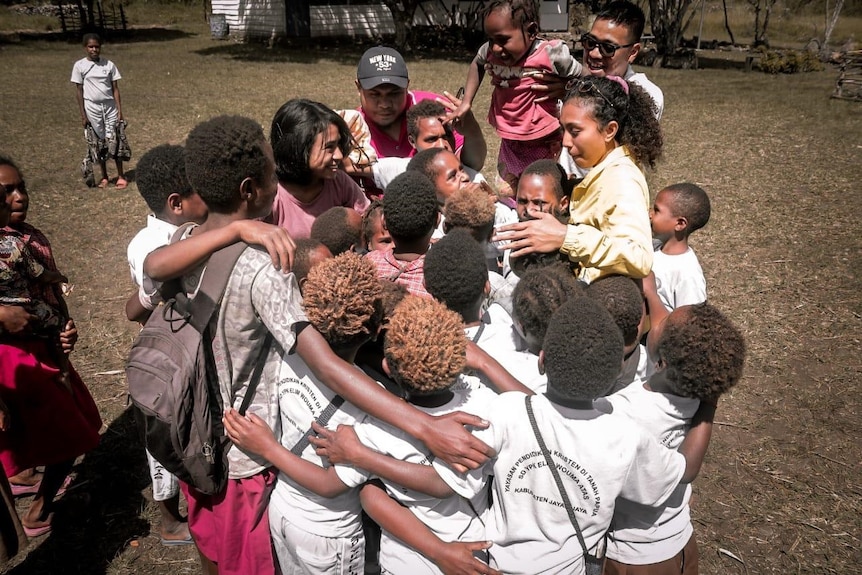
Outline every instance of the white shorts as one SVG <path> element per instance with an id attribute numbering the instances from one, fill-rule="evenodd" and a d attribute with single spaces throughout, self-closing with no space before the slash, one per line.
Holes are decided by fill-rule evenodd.
<path id="1" fill-rule="evenodd" d="M 84 100 L 85 113 L 98 138 L 105 140 L 112 140 L 116 132 L 115 128 L 118 120 L 118 111 L 114 101 L 100 102 L 96 102 Z"/>
<path id="2" fill-rule="evenodd" d="M 178 479 L 164 468 L 150 453 L 148 450 L 145 450 L 149 466 L 153 489 L 153 499 L 158 502 L 167 500 L 178 495 L 179 491 L 179 486 Z"/>
<path id="3" fill-rule="evenodd" d="M 269 518 L 273 545 L 282 571 L 282 575 L 363 575 L 365 559 L 364 554 L 364 536 L 361 530 L 354 536 L 342 538 L 330 538 L 312 534 L 294 525 L 272 504 L 269 508 Z"/>

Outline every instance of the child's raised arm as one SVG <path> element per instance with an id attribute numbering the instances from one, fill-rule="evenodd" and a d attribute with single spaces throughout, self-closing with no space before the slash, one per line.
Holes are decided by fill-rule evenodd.
<path id="1" fill-rule="evenodd" d="M 491 547 L 491 541 L 475 542 L 454 542 L 448 543 L 441 540 L 411 512 L 389 496 L 382 485 L 375 480 L 364 485 L 360 492 L 360 499 L 363 507 L 370 517 L 385 530 L 435 563 L 445 575 L 474 575 L 478 574 L 501 575 L 501 573 L 484 563 L 473 555 L 473 551 L 482 551 Z"/>
<path id="2" fill-rule="evenodd" d="M 462 135 L 464 139 L 459 156 L 462 164 L 480 172 L 484 166 L 487 155 L 487 144 L 481 127 L 471 110 L 459 117 L 457 122 L 449 123 Z M 444 99 L 436 99 L 451 113 L 455 112 L 463 101 L 445 90 L 443 93 Z M 446 122 L 447 118 L 441 120 Z"/>
<path id="3" fill-rule="evenodd" d="M 290 271 L 295 250 L 295 244 L 286 230 L 277 226 L 253 220 L 239 220 L 215 229 L 199 233 L 181 241 L 158 249 L 150 253 L 144 261 L 144 274 L 156 282 L 163 282 L 180 276 L 196 268 L 216 251 L 239 241 L 263 247 L 269 254 L 275 267 L 282 269 L 285 273 Z"/>
<path id="4" fill-rule="evenodd" d="M 423 442 L 434 455 L 450 464 L 459 472 L 477 468 L 493 455 L 494 451 L 464 428 L 465 425 L 484 429 L 489 423 L 479 417 L 458 411 L 442 416 L 431 416 L 402 401 L 336 355 L 319 332 L 309 326 L 299 332 L 296 343 L 296 351 L 309 367 L 314 375 L 332 390 L 367 413 L 400 429 Z"/>
<path id="5" fill-rule="evenodd" d="M 363 469 L 379 477 L 439 499 L 444 499 L 454 494 L 452 490 L 439 476 L 432 466 L 405 462 L 375 451 L 361 443 L 352 426 L 340 425 L 333 431 L 327 429 L 314 422 L 311 427 L 318 436 L 308 438 L 320 456 L 326 457 L 334 464 L 350 464 Z"/>
<path id="6" fill-rule="evenodd" d="M 252 412 L 243 417 L 236 410 L 231 408 L 225 412 L 223 419 L 226 433 L 234 444 L 244 451 L 260 455 L 304 488 L 321 496 L 332 498 L 350 489 L 336 475 L 334 467 L 324 468 L 303 459 L 282 446 L 275 438 L 267 424 Z"/>
<path id="7" fill-rule="evenodd" d="M 473 101 L 483 80 L 485 72 L 483 62 L 478 54 L 471 63 L 468 69 L 468 73 L 464 89 L 464 94 L 460 104 L 456 109 L 447 116 L 446 120 L 456 124 L 462 122 L 464 117 L 471 111 Z"/>

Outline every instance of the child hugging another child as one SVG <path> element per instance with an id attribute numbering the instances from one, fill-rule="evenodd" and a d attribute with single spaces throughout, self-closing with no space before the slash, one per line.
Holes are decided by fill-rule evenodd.
<path id="1" fill-rule="evenodd" d="M 678 308 L 650 332 L 649 339 L 657 339 L 658 370 L 646 384 L 636 381 L 621 391 L 596 402 L 597 409 L 630 418 L 668 448 L 676 449 L 691 432 L 692 419 L 699 410 L 713 414 L 718 398 L 736 384 L 741 377 L 745 358 L 745 343 L 742 335 L 729 319 L 713 306 L 704 303 Z M 611 575 L 651 575 L 678 574 L 693 575 L 698 573 L 698 551 L 690 515 L 691 486 L 680 484 L 662 507 L 648 507 L 624 500 L 618 502 L 609 539 L 605 573 Z"/>
<path id="2" fill-rule="evenodd" d="M 654 254 L 652 271 L 655 275 L 655 281 L 659 297 L 667 311 L 671 311 L 681 306 L 696 304 L 706 301 L 707 295 L 706 283 L 702 268 L 694 251 L 689 245 L 688 238 L 695 231 L 705 226 L 709 221 L 711 209 L 709 199 L 705 191 L 697 185 L 689 183 L 679 183 L 664 188 L 657 194 L 650 215 L 650 220 L 653 236 L 661 245 Z"/>
<path id="3" fill-rule="evenodd" d="M 247 452 L 259 454 L 280 469 L 279 478 L 269 504 L 270 524 L 273 542 L 282 572 L 286 574 L 361 574 L 364 566 L 364 540 L 361 523 L 358 491 L 345 485 L 322 460 L 307 440 L 315 420 L 325 425 L 353 424 L 364 416 L 362 411 L 339 396 L 317 378 L 297 354 L 284 355 L 279 373 L 278 400 L 281 416 L 281 442 L 277 440 L 262 419 L 253 415 L 242 417 L 233 409 L 225 415 L 225 426 L 231 440 Z M 382 323 L 382 286 L 371 263 L 355 254 L 345 253 L 320 263 L 309 272 L 303 291 L 303 304 L 310 323 L 320 332 L 335 352 L 347 362 L 353 363 L 359 347 L 376 336 Z"/>
<path id="4" fill-rule="evenodd" d="M 536 83 L 534 76 L 549 73 L 564 77 L 580 76 L 583 68 L 570 53 L 565 41 L 538 39 L 539 24 L 538 3 L 534 0 L 493 0 L 484 11 L 484 29 L 489 39 L 479 50 L 468 71 L 464 96 L 460 105 L 453 115 L 457 119 L 469 112 L 485 73 L 490 73 L 494 87 L 488 119 L 502 139 L 497 169 L 503 181 L 511 187 L 510 198 L 517 188 L 518 179 L 526 166 L 537 159 L 556 159 L 561 150 L 561 134 L 556 101 L 552 99 L 537 102 L 541 95 L 531 89 Z"/>

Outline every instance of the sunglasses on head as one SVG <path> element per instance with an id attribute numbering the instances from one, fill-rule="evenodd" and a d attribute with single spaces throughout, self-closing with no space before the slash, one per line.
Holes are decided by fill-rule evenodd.
<path id="1" fill-rule="evenodd" d="M 22 193 L 26 193 L 26 187 L 25 182 L 22 180 L 18 182 L 11 184 L 0 184 L 0 189 L 2 189 L 6 195 L 11 194 L 16 190 Z"/>
<path id="2" fill-rule="evenodd" d="M 601 41 L 589 34 L 583 34 L 580 39 L 581 43 L 588 52 L 598 47 L 600 54 L 605 57 L 612 57 L 618 49 L 627 48 L 634 46 L 636 42 L 624 45 L 619 45 L 609 42 Z"/>
<path id="3" fill-rule="evenodd" d="M 579 78 L 572 78 L 565 86 L 567 93 L 570 94 L 574 91 L 581 94 L 595 94 L 602 98 L 612 109 L 617 109 L 607 96 L 603 94 L 599 87 L 595 84 L 591 82 L 586 82 Z"/>

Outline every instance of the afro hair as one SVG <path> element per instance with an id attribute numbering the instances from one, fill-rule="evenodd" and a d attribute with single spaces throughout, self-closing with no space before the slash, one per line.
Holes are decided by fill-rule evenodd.
<path id="1" fill-rule="evenodd" d="M 155 214 L 162 214 L 166 210 L 168 197 L 176 192 L 183 198 L 189 197 L 194 192 L 186 177 L 185 156 L 185 148 L 178 145 L 163 144 L 147 151 L 138 161 L 136 172 L 136 179 L 139 192 L 149 208 Z"/>
<path id="2" fill-rule="evenodd" d="M 447 388 L 453 384 L 466 365 L 466 339 L 460 317 L 441 303 L 430 299 L 408 294 L 396 308 L 389 322 L 384 344 L 384 353 L 392 378 L 410 395 L 430 395 Z"/>
<path id="3" fill-rule="evenodd" d="M 394 240 L 414 241 L 431 234 L 437 223 L 438 215 L 438 209 L 434 185 L 428 178 L 419 173 L 413 172 L 405 172 L 392 180 L 386 189 L 383 200 L 383 208 L 385 225 Z"/>
<path id="4" fill-rule="evenodd" d="M 663 194 L 669 194 L 671 208 L 674 216 L 686 218 L 688 224 L 686 230 L 688 234 L 702 228 L 708 223 L 711 213 L 711 205 L 707 193 L 697 185 L 689 183 L 679 183 L 668 186 L 658 193 Z"/>
<path id="5" fill-rule="evenodd" d="M 657 351 L 659 357 L 666 367 L 666 376 L 674 393 L 682 396 L 712 401 L 732 388 L 742 376 L 746 353 L 746 345 L 742 333 L 728 318 L 715 307 L 707 303 L 677 308 L 665 321 L 662 335 L 659 340 Z"/>
<path id="6" fill-rule="evenodd" d="M 623 353 L 623 338 L 612 317 L 601 305 L 587 297 L 575 297 L 564 303 L 552 316 L 543 344 L 544 364 L 548 379 L 548 386 L 558 397 L 578 401 L 586 401 L 601 397 L 612 386 L 620 372 Z"/>
<path id="7" fill-rule="evenodd" d="M 468 186 L 453 193 L 445 202 L 443 209 L 446 229 L 465 228 L 471 231 L 476 241 L 487 241 L 494 227 L 496 208 L 494 198 L 480 188 L 473 186 Z"/>
<path id="8" fill-rule="evenodd" d="M 219 116 L 199 124 L 190 132 L 186 145 L 186 175 L 192 187 L 198 194 L 211 212 L 220 213 L 233 213 L 239 204 L 241 183 L 247 178 L 252 178 L 258 185 L 263 185 L 268 161 L 265 151 L 267 146 L 262 129 L 258 123 L 251 119 L 239 116 Z"/>
<path id="9" fill-rule="evenodd" d="M 341 350 L 356 347 L 376 336 L 382 323 L 383 311 L 381 296 L 382 288 L 373 264 L 359 255 L 348 252 L 319 263 L 310 270 L 303 290 L 303 304 L 309 321 L 323 336 L 333 349 Z"/>
<path id="10" fill-rule="evenodd" d="M 539 342 L 544 340 L 551 316 L 566 301 L 583 293 L 582 284 L 561 264 L 553 267 L 536 268 L 528 271 L 523 275 L 513 291 L 513 319 L 520 324 L 523 333 Z"/>
<path id="11" fill-rule="evenodd" d="M 315 219 L 310 230 L 310 237 L 319 241 L 329 248 L 333 255 L 338 255 L 360 245 L 362 226 L 362 217 L 352 208 L 337 206 L 329 209 Z"/>
<path id="12" fill-rule="evenodd" d="M 291 268 L 298 282 L 302 285 L 302 280 L 307 279 L 308 273 L 316 264 L 320 263 L 320 255 L 326 254 L 328 258 L 333 256 L 330 250 L 321 242 L 312 238 L 302 238 L 295 241 L 295 249 L 293 261 Z M 317 251 L 322 249 L 326 251 L 322 253 Z"/>
<path id="13" fill-rule="evenodd" d="M 455 229 L 439 240 L 426 254 L 424 268 L 425 288 L 435 298 L 460 315 L 465 322 L 477 321 L 476 315 L 483 299 L 484 287 L 489 280 L 484 250 L 466 229 Z"/>
<path id="14" fill-rule="evenodd" d="M 586 294 L 599 303 L 611 314 L 618 326 L 623 336 L 625 345 L 630 346 L 637 341 L 639 333 L 639 327 L 645 311 L 643 295 L 635 282 L 629 277 L 618 275 L 601 277 L 587 287 Z"/>

